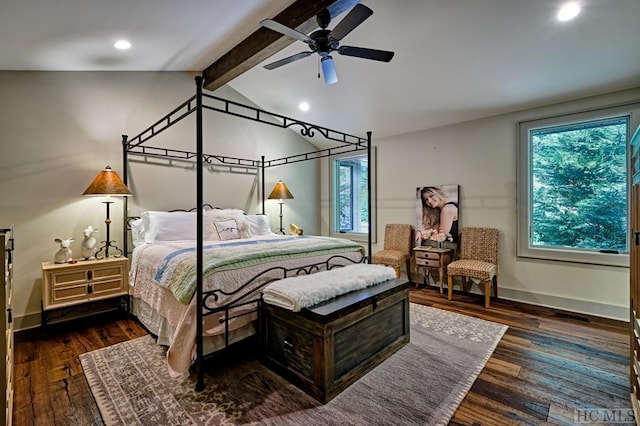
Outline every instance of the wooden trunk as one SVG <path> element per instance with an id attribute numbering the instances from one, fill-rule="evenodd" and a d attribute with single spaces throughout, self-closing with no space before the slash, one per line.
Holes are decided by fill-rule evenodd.
<path id="1" fill-rule="evenodd" d="M 265 346 L 265 363 L 316 399 L 324 403 L 331 399 L 409 342 L 409 284 L 394 279 L 371 287 L 346 294 L 325 303 L 297 312 L 293 312 L 276 306 L 263 303 L 262 314 L 263 328 L 263 342 Z"/>

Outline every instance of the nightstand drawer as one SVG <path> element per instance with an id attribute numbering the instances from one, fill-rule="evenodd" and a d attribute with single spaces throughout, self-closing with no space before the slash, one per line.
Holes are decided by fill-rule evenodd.
<path id="1" fill-rule="evenodd" d="M 416 260 L 418 260 L 423 259 L 440 261 L 439 260 L 441 255 L 441 253 L 435 252 L 421 251 L 417 251 L 415 252 Z"/>
<path id="2" fill-rule="evenodd" d="M 51 281 L 53 286 L 60 286 L 65 285 L 80 284 L 85 282 L 87 278 L 87 273 L 86 269 L 81 271 L 69 271 L 71 272 L 52 274 L 51 277 Z"/>
<path id="3" fill-rule="evenodd" d="M 123 272 L 121 265 L 113 265 L 115 266 L 100 268 L 93 268 L 93 278 L 94 280 L 106 278 L 111 278 L 115 277 L 117 278 L 121 277 Z"/>
<path id="4" fill-rule="evenodd" d="M 432 267 L 436 267 L 436 268 L 440 267 L 440 261 L 439 259 L 435 260 L 427 259 L 416 258 L 416 264 L 418 265 Z"/>
<path id="5" fill-rule="evenodd" d="M 120 279 L 113 280 L 97 282 L 93 283 L 93 292 L 92 290 L 93 297 L 100 297 L 113 294 L 126 294 L 127 290 L 123 286 L 123 281 Z"/>
<path id="6" fill-rule="evenodd" d="M 50 302 L 51 307 L 56 307 L 53 305 L 65 304 L 74 301 L 84 301 L 88 295 L 87 286 L 83 284 L 76 286 L 68 286 L 60 288 L 53 288 L 52 290 Z"/>

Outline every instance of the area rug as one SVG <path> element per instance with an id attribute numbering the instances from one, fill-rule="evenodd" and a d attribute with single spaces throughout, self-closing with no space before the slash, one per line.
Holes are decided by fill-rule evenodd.
<path id="1" fill-rule="evenodd" d="M 394 425 L 402 424 L 439 425 L 447 424 L 494 350 L 507 328 L 503 325 L 412 303 L 410 307 L 411 342 L 326 404 L 321 404 L 261 364 L 255 354 L 249 351 L 215 363 L 206 363 L 205 390 L 199 393 L 194 390 L 195 374 L 174 378 L 168 376 L 165 361 L 166 349 L 155 344 L 152 336 L 146 336 L 81 355 L 80 359 L 88 382 L 106 425 L 232 425 L 236 424 L 279 425 Z"/>

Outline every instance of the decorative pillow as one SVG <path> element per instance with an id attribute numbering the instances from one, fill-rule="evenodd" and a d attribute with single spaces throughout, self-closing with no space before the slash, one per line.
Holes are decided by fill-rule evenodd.
<path id="1" fill-rule="evenodd" d="M 246 219 L 248 223 L 249 232 L 252 237 L 274 235 L 270 228 L 267 215 L 246 215 Z"/>
<path id="2" fill-rule="evenodd" d="M 239 239 L 240 235 L 237 223 L 235 219 L 231 219 L 224 221 L 215 221 L 214 225 L 220 240 L 223 241 L 235 239 Z"/>
<path id="3" fill-rule="evenodd" d="M 215 222 L 220 222 L 232 219 L 236 221 L 239 237 L 237 238 L 248 238 L 251 236 L 249 232 L 249 225 L 242 210 L 236 209 L 214 209 L 205 211 L 205 238 L 208 240 L 220 240 L 219 235 L 215 226 Z"/>

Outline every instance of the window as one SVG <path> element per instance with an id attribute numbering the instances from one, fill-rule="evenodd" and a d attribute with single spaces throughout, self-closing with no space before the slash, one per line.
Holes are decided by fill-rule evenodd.
<path id="1" fill-rule="evenodd" d="M 331 232 L 332 236 L 339 236 L 346 237 L 356 240 L 366 240 L 368 236 L 368 229 L 370 217 L 372 221 L 372 231 L 375 230 L 373 214 L 370 216 L 368 200 L 369 195 L 368 188 L 368 180 L 369 166 L 366 153 L 361 155 L 361 151 L 342 154 L 331 158 L 331 196 L 332 204 Z M 372 206 L 375 198 L 372 193 Z M 373 183 L 373 171 L 371 169 Z M 372 159 L 374 154 L 372 149 Z"/>
<path id="2" fill-rule="evenodd" d="M 618 108 L 563 116 L 519 123 L 517 256 L 619 266 L 628 266 L 629 205 L 628 162 L 627 148 L 631 127 L 631 113 Z"/>

